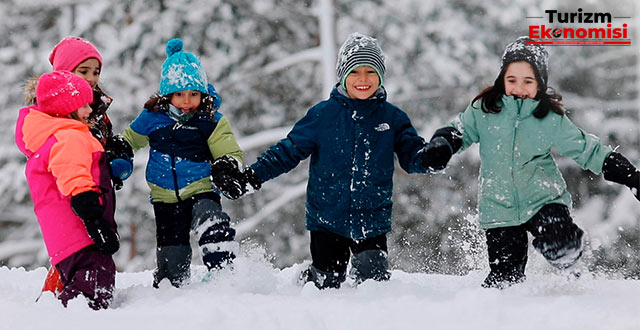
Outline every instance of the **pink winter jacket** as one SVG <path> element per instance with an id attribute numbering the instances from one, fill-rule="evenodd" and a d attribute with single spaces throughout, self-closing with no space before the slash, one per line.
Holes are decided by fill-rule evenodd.
<path id="1" fill-rule="evenodd" d="M 34 210 L 40 225 L 44 241 L 50 257 L 51 264 L 55 265 L 69 256 L 94 243 L 88 234 L 82 220 L 73 213 L 70 204 L 70 197 L 89 190 L 102 191 L 102 205 L 106 208 L 103 216 L 115 232 L 114 211 L 114 197 L 103 147 L 91 134 L 88 126 L 74 119 L 53 117 L 38 110 L 37 106 L 30 106 L 20 110 L 16 126 L 15 140 L 18 148 L 28 157 L 25 172 L 34 206 Z"/>

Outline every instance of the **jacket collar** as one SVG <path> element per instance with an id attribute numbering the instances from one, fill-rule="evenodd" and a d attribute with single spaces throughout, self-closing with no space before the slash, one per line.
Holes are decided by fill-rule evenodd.
<path id="1" fill-rule="evenodd" d="M 354 109 L 357 110 L 371 109 L 373 105 L 385 102 L 387 97 L 387 93 L 384 87 L 380 86 L 376 91 L 370 98 L 365 100 L 353 99 L 349 97 L 345 89 L 338 84 L 337 83 L 332 91 L 330 96 L 342 103 L 349 106 Z"/>
<path id="2" fill-rule="evenodd" d="M 539 104 L 538 100 L 528 98 L 523 100 L 512 96 L 503 95 L 501 99 L 501 108 L 506 108 L 512 110 L 514 110 L 516 114 L 523 118 L 531 116 Z"/>

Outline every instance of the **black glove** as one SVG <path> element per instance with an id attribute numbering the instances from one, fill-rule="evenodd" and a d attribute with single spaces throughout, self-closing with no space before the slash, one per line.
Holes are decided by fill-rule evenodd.
<path id="1" fill-rule="evenodd" d="M 105 148 L 108 162 L 110 162 L 115 159 L 120 158 L 132 160 L 134 155 L 133 150 L 130 144 L 120 135 L 115 135 L 107 140 Z"/>
<path id="2" fill-rule="evenodd" d="M 439 171 L 445 168 L 448 162 L 451 158 L 453 153 L 452 149 L 450 145 L 445 138 L 441 137 L 435 137 L 425 146 L 422 152 L 421 159 L 423 167 L 426 169 L 434 171 Z"/>
<path id="3" fill-rule="evenodd" d="M 256 191 L 260 189 L 261 187 L 262 182 L 255 174 L 255 173 L 251 167 L 247 167 L 246 169 L 245 167 L 243 174 L 247 183 Z"/>
<path id="4" fill-rule="evenodd" d="M 460 132 L 456 129 L 452 127 L 445 127 L 437 130 L 434 134 L 430 141 L 423 149 L 421 157 L 421 161 L 424 168 L 433 171 L 439 171 L 445 168 L 452 155 L 460 149 L 462 145 L 462 138 Z"/>
<path id="5" fill-rule="evenodd" d="M 216 159 L 211 166 L 211 170 L 214 186 L 226 197 L 233 200 L 239 198 L 247 192 L 246 186 L 248 182 L 245 174 L 240 169 L 240 163 L 235 158 L 225 155 Z"/>
<path id="6" fill-rule="evenodd" d="M 621 154 L 613 151 L 605 160 L 603 164 L 603 173 L 606 180 L 625 185 L 631 189 L 636 199 L 640 200 L 639 194 L 640 186 L 640 172 Z"/>
<path id="7" fill-rule="evenodd" d="M 74 213 L 83 220 L 88 233 L 94 242 L 99 252 L 105 255 L 111 255 L 118 251 L 119 247 L 118 235 L 108 226 L 107 222 L 103 217 L 104 209 L 99 200 L 100 194 L 95 191 L 87 191 L 71 197 L 71 206 Z"/>

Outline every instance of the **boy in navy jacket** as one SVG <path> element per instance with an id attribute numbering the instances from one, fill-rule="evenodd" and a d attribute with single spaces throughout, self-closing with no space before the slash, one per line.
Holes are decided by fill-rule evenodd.
<path id="1" fill-rule="evenodd" d="M 287 137 L 268 149 L 244 172 L 235 171 L 236 166 L 220 158 L 213 166 L 220 175 L 213 181 L 220 190 L 231 190 L 240 195 L 246 192 L 245 186 L 250 185 L 257 190 L 265 182 L 293 169 L 303 160 L 311 156 L 306 206 L 306 227 L 310 231 L 312 264 L 303 274 L 303 280 L 313 281 L 318 288 L 339 287 L 346 277 L 347 267 L 351 253 L 351 273 L 357 283 L 368 279 L 389 280 L 386 234 L 391 231 L 392 202 L 392 183 L 394 167 L 394 152 L 398 158 L 400 166 L 409 173 L 424 173 L 437 167 L 429 162 L 429 155 L 442 149 L 429 143 L 425 152 L 425 141 L 420 137 L 403 111 L 386 101 L 386 91 L 382 86 L 385 69 L 383 54 L 375 39 L 354 32 L 340 48 L 337 66 L 338 83 L 331 93 L 330 98 L 315 105 L 295 125 Z"/>

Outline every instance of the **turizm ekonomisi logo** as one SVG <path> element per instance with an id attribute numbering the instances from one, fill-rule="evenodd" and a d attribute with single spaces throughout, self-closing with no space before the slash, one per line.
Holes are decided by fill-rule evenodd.
<path id="1" fill-rule="evenodd" d="M 607 12 L 585 12 L 582 8 L 578 8 L 576 12 L 563 12 L 556 10 L 544 10 L 544 16 L 527 16 L 527 19 L 546 19 L 546 23 L 542 24 L 533 24 L 529 25 L 529 38 L 537 40 L 528 42 L 530 44 L 559 45 L 573 46 L 578 45 L 625 46 L 631 46 L 631 40 L 628 33 L 629 26 L 625 21 L 630 21 L 631 17 L 619 16 L 615 16 Z"/>

